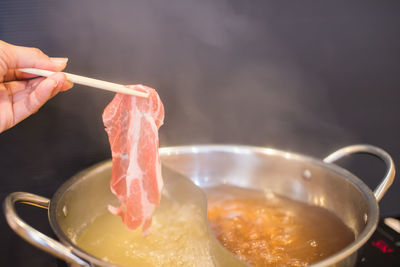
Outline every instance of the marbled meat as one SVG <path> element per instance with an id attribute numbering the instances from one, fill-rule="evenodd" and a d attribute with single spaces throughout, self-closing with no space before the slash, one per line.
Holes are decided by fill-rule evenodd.
<path id="1" fill-rule="evenodd" d="M 164 114 L 164 110 L 163 105 L 158 95 L 154 89 L 141 85 L 133 85 L 128 87 L 140 91 L 149 92 L 149 98 L 138 97 L 122 94 L 117 94 L 104 110 L 103 116 L 103 120 L 109 139 L 112 155 L 112 176 L 110 186 L 113 193 L 117 196 L 120 201 L 120 207 L 109 206 L 109 209 L 112 213 L 120 216 L 127 227 L 132 230 L 142 227 L 142 233 L 146 235 L 151 224 L 151 220 L 155 207 L 159 205 L 163 183 L 161 175 L 161 166 L 158 151 L 159 140 L 158 137 L 158 129 L 163 124 Z"/>

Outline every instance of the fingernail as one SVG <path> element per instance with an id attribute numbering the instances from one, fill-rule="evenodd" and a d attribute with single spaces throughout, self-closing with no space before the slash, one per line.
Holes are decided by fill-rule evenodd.
<path id="1" fill-rule="evenodd" d="M 66 80 L 62 89 L 64 91 L 65 91 L 73 87 L 74 83 L 68 80 L 67 81 Z"/>
<path id="2" fill-rule="evenodd" d="M 63 66 L 68 62 L 68 58 L 56 57 L 51 57 L 50 60 L 54 63 L 58 65 Z"/>

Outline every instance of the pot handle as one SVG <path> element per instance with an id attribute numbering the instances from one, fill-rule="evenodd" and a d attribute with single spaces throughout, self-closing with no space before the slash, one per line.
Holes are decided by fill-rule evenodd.
<path id="1" fill-rule="evenodd" d="M 49 209 L 50 200 L 47 198 L 32 194 L 23 192 L 15 192 L 8 195 L 3 202 L 4 213 L 7 221 L 12 230 L 25 240 L 38 248 L 70 263 L 74 263 L 80 266 L 90 267 L 90 265 L 79 257 L 72 253 L 71 249 L 65 246 L 59 242 L 41 233 L 23 221 L 17 214 L 15 208 L 15 203 L 22 203 L 46 209 Z"/>
<path id="2" fill-rule="evenodd" d="M 374 193 L 376 200 L 380 201 L 388 189 L 392 184 L 394 180 L 395 174 L 395 168 L 394 163 L 390 155 L 385 151 L 377 147 L 371 145 L 363 144 L 354 145 L 345 147 L 338 150 L 334 152 L 322 160 L 327 163 L 332 163 L 344 157 L 352 154 L 361 153 L 370 154 L 375 156 L 386 163 L 387 171 L 381 183 L 375 188 Z"/>

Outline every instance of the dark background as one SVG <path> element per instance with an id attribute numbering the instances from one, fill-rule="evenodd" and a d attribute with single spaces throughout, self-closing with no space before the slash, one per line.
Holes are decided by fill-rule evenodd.
<path id="1" fill-rule="evenodd" d="M 165 106 L 166 113 L 165 124 L 160 131 L 160 146 L 202 143 L 233 143 L 272 147 L 296 152 L 321 158 L 341 147 L 357 143 L 369 143 L 382 148 L 391 154 L 398 166 L 400 147 L 399 107 L 400 17 L 400 2 L 296 1 L 148 0 L 138 1 L 76 0 L 62 1 L 0 0 L 0 39 L 14 44 L 38 47 L 51 56 L 67 56 L 70 60 L 66 71 L 78 74 L 126 84 L 142 83 L 157 88 Z M 0 200 L 13 191 L 25 191 L 50 197 L 60 185 L 75 173 L 95 163 L 111 157 L 101 118 L 103 110 L 114 94 L 77 85 L 70 91 L 60 94 L 50 101 L 37 113 L 10 130 L 0 134 Z M 10 230 L 2 213 L 0 219 L 0 266 L 57 266 L 56 260 L 21 240 Z M 356 156 L 339 162 L 360 177 L 372 188 L 378 184 L 385 171 L 383 164 L 369 156 Z M 380 203 L 382 217 L 400 214 L 400 182 L 396 181 Z M 21 212 L 26 220 L 46 233 L 50 234 L 45 211 L 35 208 L 22 208 Z"/>

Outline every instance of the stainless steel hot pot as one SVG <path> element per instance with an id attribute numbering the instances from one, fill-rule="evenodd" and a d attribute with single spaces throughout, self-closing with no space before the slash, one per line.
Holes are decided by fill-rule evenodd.
<path id="1" fill-rule="evenodd" d="M 351 266 L 355 264 L 357 252 L 373 233 L 378 223 L 379 213 L 378 203 L 394 180 L 395 170 L 391 157 L 384 150 L 368 145 L 356 145 L 343 148 L 321 160 L 298 154 L 267 148 L 230 145 L 201 145 L 199 146 L 189 146 L 160 148 L 161 161 L 168 168 L 189 178 L 198 186 L 205 187 L 225 184 L 271 191 L 290 198 L 326 208 L 334 212 L 355 234 L 356 240 L 341 251 L 311 266 Z M 51 200 L 33 194 L 18 192 L 10 194 L 4 201 L 4 211 L 10 227 L 20 236 L 37 247 L 65 260 L 75 266 L 113 266 L 108 263 L 94 257 L 75 246 L 73 240 L 75 235 L 93 219 L 93 217 L 104 211 L 113 197 L 109 190 L 109 182 L 111 175 L 111 161 L 106 161 L 76 175 L 59 188 Z M 332 162 L 353 153 L 364 153 L 373 155 L 384 161 L 387 167 L 387 172 L 378 187 L 372 192 L 359 178 Z M 49 222 L 60 242 L 43 235 L 24 222 L 16 213 L 14 206 L 18 202 L 33 205 L 48 209 Z M 224 250 L 218 243 L 213 248 L 231 260 L 225 261 L 216 260 L 216 265 L 222 266 L 243 265 L 229 252 Z M 204 210 L 206 215 L 206 203 L 204 203 Z"/>

